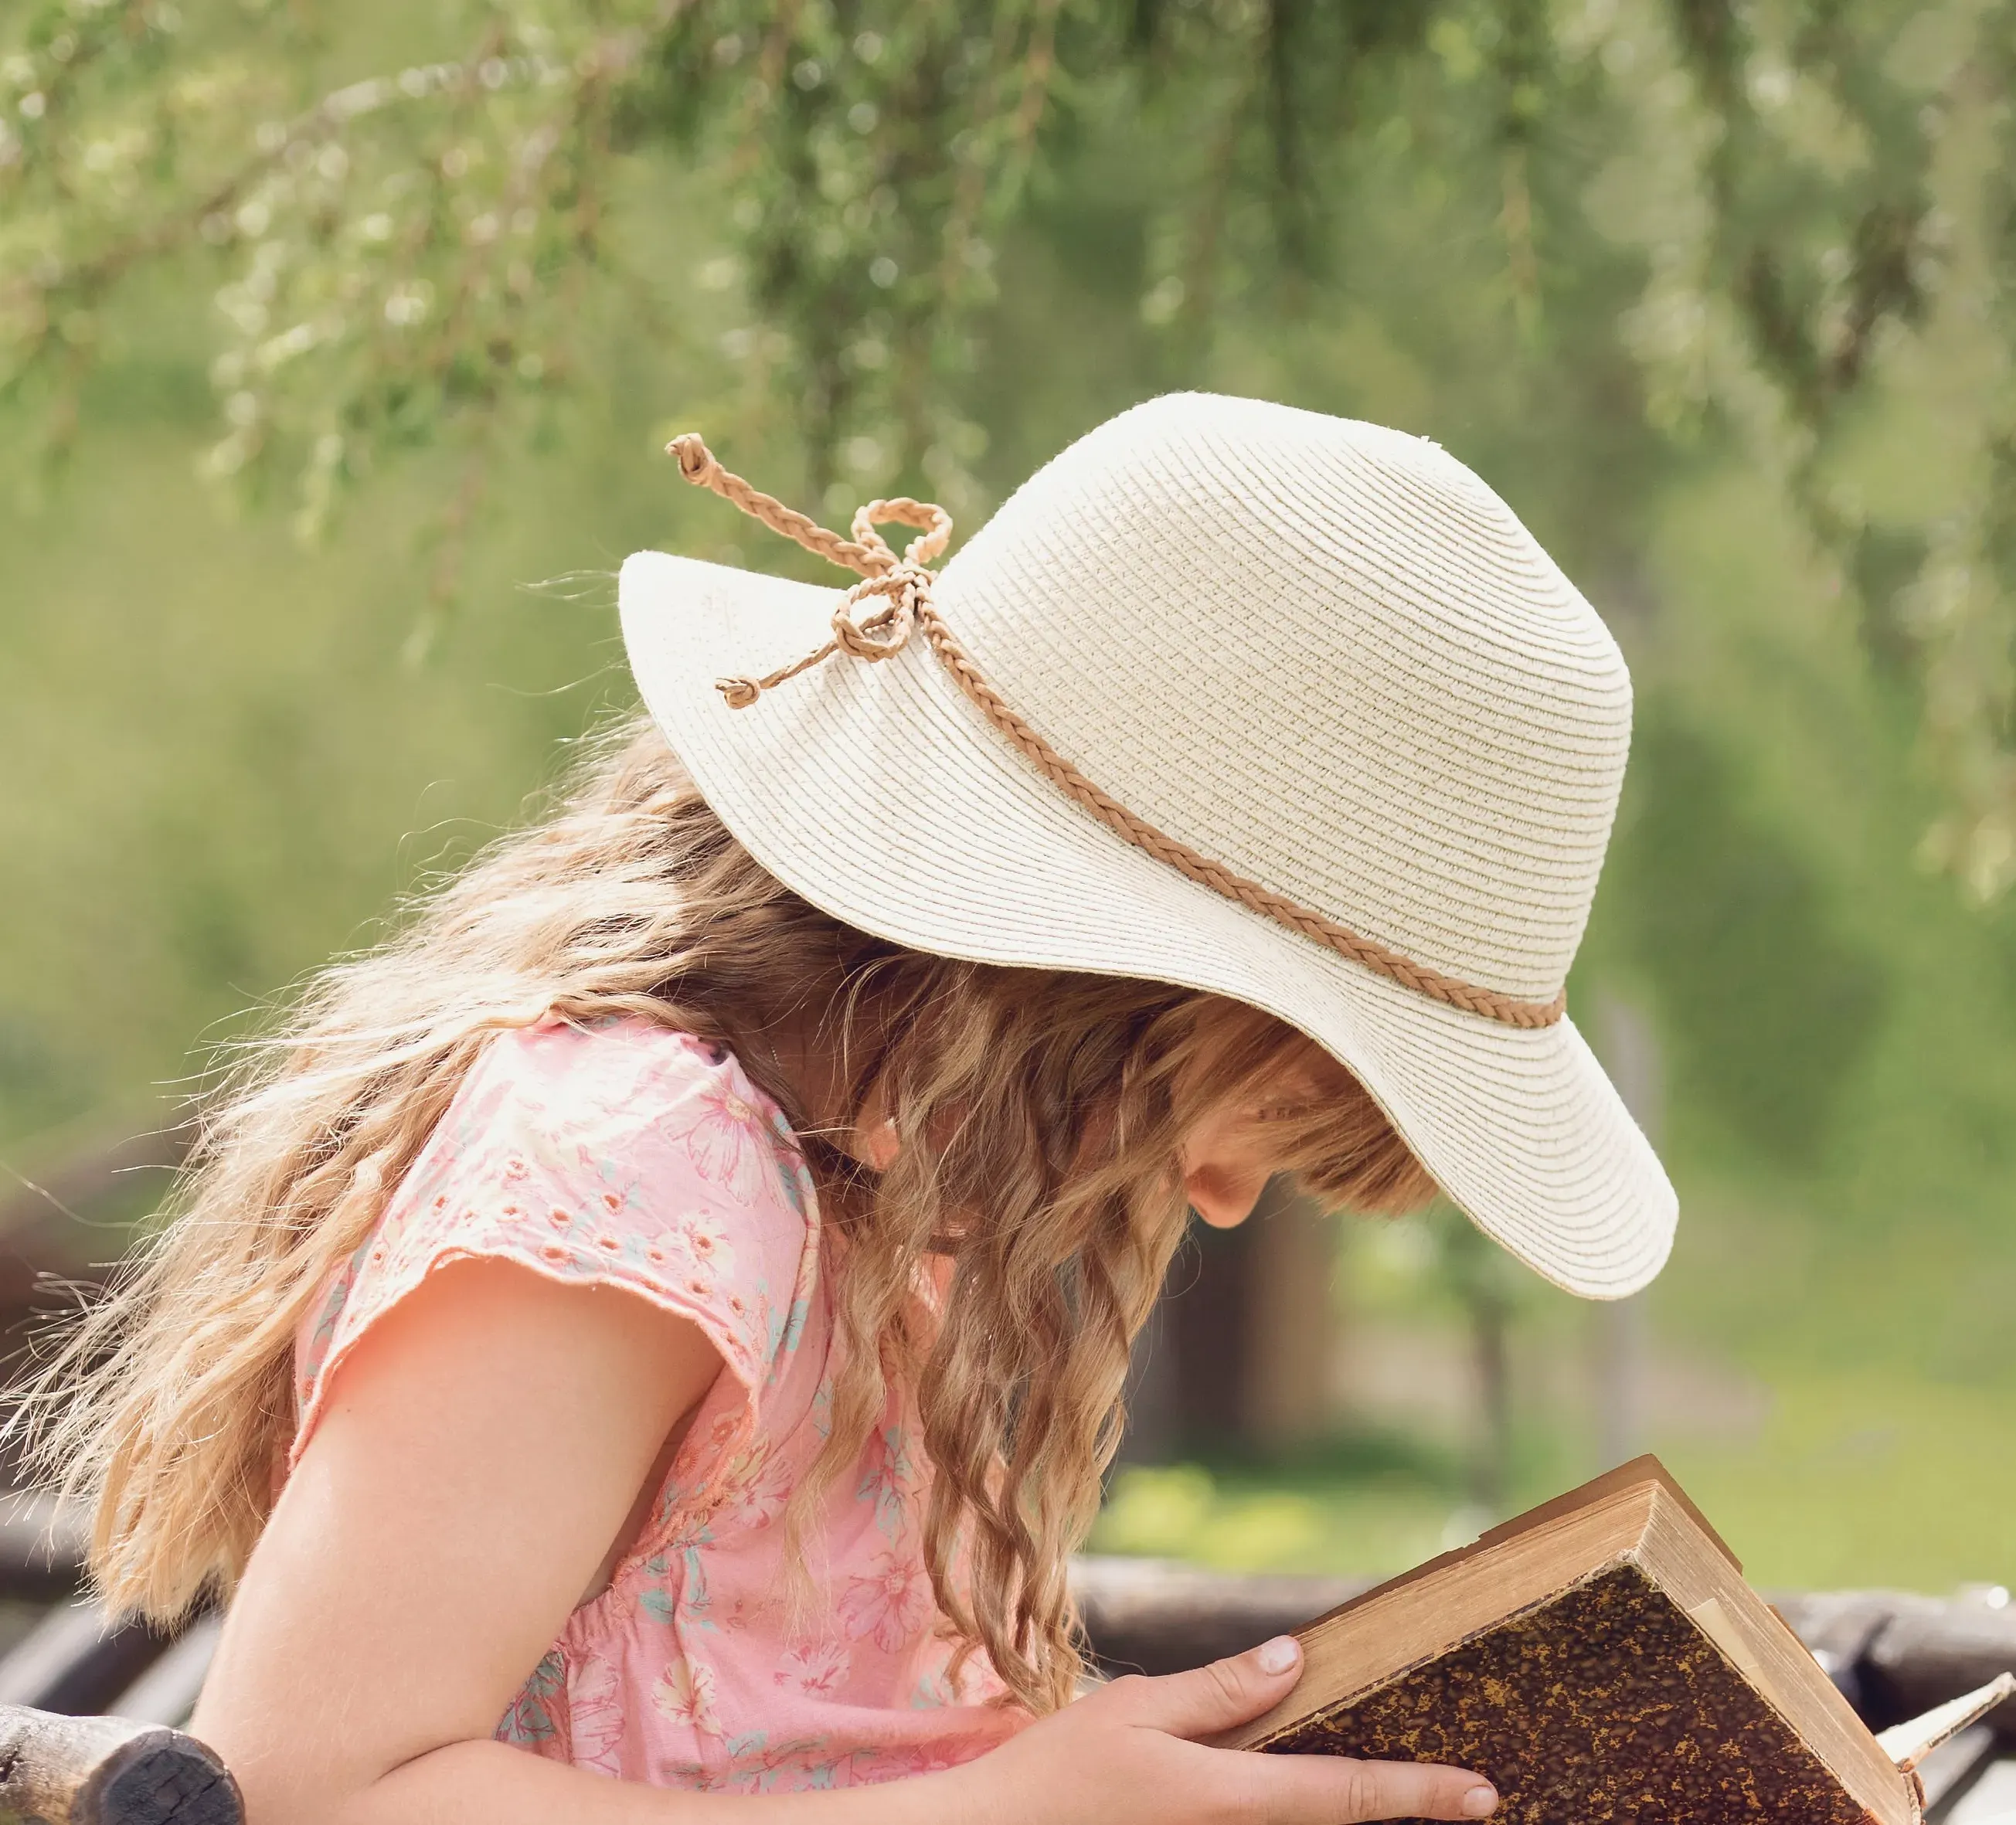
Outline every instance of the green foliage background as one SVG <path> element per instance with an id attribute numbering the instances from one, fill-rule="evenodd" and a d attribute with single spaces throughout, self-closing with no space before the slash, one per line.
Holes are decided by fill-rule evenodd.
<path id="1" fill-rule="evenodd" d="M 26 0 L 0 20 L 0 1156 L 26 1172 L 83 1139 L 166 1114 L 193 1056 L 523 808 L 570 736 L 630 695 L 613 628 L 613 569 L 639 545 L 789 568 L 656 454 L 671 431 L 698 427 L 734 468 L 832 517 L 876 491 L 933 494 L 968 527 L 1067 439 L 1136 400 L 1180 384 L 1264 394 L 1433 435 L 1498 486 L 1612 621 L 1640 682 L 1640 733 L 1623 819 L 1572 996 L 1622 994 L 1653 1013 L 1669 1067 L 1666 1150 L 1683 1194 L 1682 1243 L 1652 1305 L 1663 1344 L 1730 1366 L 1769 1390 L 1769 1417 L 1751 1434 L 1654 1440 L 1766 1578 L 1942 1584 L 2014 1573 L 2016 1361 L 2003 1342 L 2016 1294 L 2016 817 L 2011 733 L 2007 143 L 2013 8 L 1983 0 L 1143 0 L 483 6 Z M 1186 1540 L 1247 1559 L 1370 1563 L 1417 1544 L 1360 1499 L 1376 1476 L 1304 1478 L 1323 1528 Z M 1586 1467 L 1573 1423 L 1535 1409 L 1524 1474 L 1532 1487 Z M 1584 1315 L 1528 1287 L 1521 1323 L 1565 1336 Z"/>

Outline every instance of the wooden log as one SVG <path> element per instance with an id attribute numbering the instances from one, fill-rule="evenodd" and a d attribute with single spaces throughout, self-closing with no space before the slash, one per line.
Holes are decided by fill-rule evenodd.
<path id="1" fill-rule="evenodd" d="M 221 1632 L 223 1618 L 214 1611 L 200 1617 L 131 1683 L 105 1708 L 112 1714 L 135 1721 L 180 1727 L 186 1724 L 198 1701 Z"/>
<path id="2" fill-rule="evenodd" d="M 1104 1672 L 1161 1673 L 1184 1670 L 1247 1649 L 1277 1633 L 1294 1630 L 1369 1586 L 1370 1580 L 1279 1575 L 1226 1573 L 1168 1561 L 1087 1555 L 1073 1561 L 1071 1586 L 1081 1607 L 1094 1657 Z"/>
<path id="3" fill-rule="evenodd" d="M 72 1213 L 88 1211 L 126 1189 L 135 1175 L 153 1174 L 163 1187 L 182 1163 L 196 1139 L 197 1127 L 193 1118 L 186 1116 L 137 1133 L 126 1125 L 72 1144 L 62 1155 L 29 1171 L 16 1186 L 0 1194 L 0 1236 L 43 1241 L 52 1236 L 73 1244 L 59 1258 L 67 1267 L 74 1259 L 95 1261 L 103 1254 L 102 1233 L 81 1254 L 78 1247 L 88 1226 L 78 1223 Z"/>
<path id="4" fill-rule="evenodd" d="M 86 1533 L 81 1516 L 44 1494 L 22 1494 L 0 1498 L 0 1597 L 18 1599 L 57 1599 L 76 1588 Z"/>
<path id="5" fill-rule="evenodd" d="M 1900 1594 L 1893 1599 L 1892 1613 L 1864 1654 L 1861 1668 L 1866 1705 L 1881 1725 L 1917 1715 L 1946 1700 L 1985 1684 L 2003 1672 L 2016 1672 L 2016 1607 L 1964 1600 L 1946 1601 Z M 2005 1742 L 2016 1741 L 2016 1700 L 2003 1704 L 1985 1720 Z"/>
<path id="6" fill-rule="evenodd" d="M 1863 1665 L 1869 1647 L 1888 1623 L 1894 1611 L 1896 1593 L 1858 1591 L 1842 1593 L 1780 1594 L 1773 1607 L 1798 1636 L 1836 1687 L 1861 1714 L 1868 1709 L 1868 1696 L 1863 1690 Z"/>
<path id="7" fill-rule="evenodd" d="M 73 1715 L 99 1712 L 110 1705 L 162 1652 L 166 1638 L 134 1622 L 113 1620 L 92 1600 L 77 1599 L 53 1607 L 0 1662 L 0 1704 Z"/>
<path id="8" fill-rule="evenodd" d="M 176 1730 L 113 1718 L 63 1716 L 19 1707 L 0 1707 L 0 1825 L 243 1825 L 243 1805 L 235 1781 L 220 1759 L 207 1746 Z"/>
<path id="9" fill-rule="evenodd" d="M 123 1224 L 102 1220 L 116 1200 L 159 1200 L 194 1143 L 197 1125 L 188 1117 L 136 1134 L 124 1128 L 78 1140 L 65 1151 L 0 1188 L 0 1352 L 16 1359 L 9 1364 L 9 1375 L 20 1372 L 19 1354 L 38 1328 L 103 1284 L 128 1249 L 133 1235 Z M 11 1453 L 0 1453 L 12 1474 Z"/>

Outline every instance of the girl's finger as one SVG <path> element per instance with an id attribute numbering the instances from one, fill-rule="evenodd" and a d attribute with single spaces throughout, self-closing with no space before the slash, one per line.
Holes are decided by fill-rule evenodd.
<path id="1" fill-rule="evenodd" d="M 1439 1765 L 1364 1761 L 1313 1755 L 1262 1755 L 1221 1751 L 1246 1764 L 1231 1775 L 1242 1789 L 1241 1815 L 1265 1820 L 1268 1825 L 1359 1825 L 1359 1822 L 1417 1819 L 1481 1820 L 1495 1809 L 1499 1798 L 1491 1784 L 1469 1771 Z"/>
<path id="2" fill-rule="evenodd" d="M 1204 1737 L 1248 1721 L 1283 1698 L 1292 1689 L 1302 1669 L 1301 1647 L 1294 1637 L 1283 1635 L 1244 1654 L 1170 1676 L 1118 1679 L 1097 1695 L 1096 1701 L 1124 1716 L 1128 1722 L 1187 1738 Z"/>

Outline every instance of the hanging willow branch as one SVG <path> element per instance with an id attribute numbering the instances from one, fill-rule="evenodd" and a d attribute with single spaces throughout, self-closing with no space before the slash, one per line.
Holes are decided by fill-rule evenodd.
<path id="1" fill-rule="evenodd" d="M 1877 661 L 1914 661 L 1923 685 L 1928 742 L 1951 806 L 1928 836 L 1928 855 L 1985 901 L 2016 883 L 2016 495 L 2009 466 L 2016 430 L 2008 369 L 2016 338 L 2007 161 L 2016 145 L 2006 117 L 2016 7 L 1888 10 L 1829 4 L 1780 9 L 1778 45 L 1761 45 L 1750 23 L 1759 13 L 1720 0 L 1669 0 L 1671 34 L 1714 128 L 1701 181 L 1711 225 L 1706 286 L 1727 299 L 1751 376 L 1762 380 L 1776 406 L 1766 434 L 1753 441 L 1862 613 L 1865 639 Z M 1956 437 L 1978 437 L 1967 495 L 1929 529 L 1885 520 L 1832 473 L 1845 427 L 1884 346 L 1924 323 L 1946 261 L 1931 172 L 1936 142 L 1967 110 L 1997 115 L 1998 153 L 1985 178 L 1976 224 L 1990 276 L 1982 312 L 1994 323 L 2003 372 L 1978 427 L 1952 426 Z M 1900 31 L 1914 23 L 1970 24 L 1971 46 L 1928 88 L 1895 74 Z M 1807 115 L 1831 110 L 1827 142 L 1802 148 L 1766 112 L 1787 117 L 1803 98 Z"/>
<path id="2" fill-rule="evenodd" d="M 1139 332 L 1172 379 L 1204 372 L 1226 326 L 1316 319 L 1371 295 L 1350 223 L 1388 186 L 1432 173 L 1451 200 L 1423 258 L 1472 262 L 1488 236 L 1485 300 L 1517 323 L 1514 358 L 1563 382 L 1618 326 L 1644 364 L 1646 410 L 1660 432 L 1741 435 L 1864 604 L 1871 652 L 1917 677 L 1952 810 L 1932 839 L 1938 858 L 1984 895 L 2016 879 L 2010 601 L 2016 598 L 2016 418 L 2007 374 L 1975 426 L 1965 496 L 1923 525 L 1884 514 L 1840 485 L 1834 456 L 1859 401 L 1885 383 L 1885 351 L 1924 327 L 1951 246 L 1982 249 L 1985 318 L 2000 350 L 2016 349 L 2008 152 L 1970 200 L 1940 188 L 1941 134 L 2008 89 L 2014 0 L 553 0 L 532 11 L 472 1 L 446 12 L 439 61 L 392 70 L 337 68 L 311 6 L 178 9 L 167 0 L 31 0 L 0 26 L 0 399 L 15 445 L 59 451 L 128 301 L 171 272 L 211 293 L 218 427 L 205 462 L 218 481 L 247 489 L 292 475 L 300 530 L 313 536 L 368 463 L 402 445 L 448 439 L 469 453 L 432 591 L 444 601 L 491 455 L 535 434 L 553 400 L 595 380 L 588 337 L 604 315 L 643 309 L 736 400 L 745 424 L 785 424 L 805 453 L 810 491 L 855 496 L 912 479 L 963 513 L 980 503 L 974 376 L 1023 254 L 1042 244 L 1089 298 L 1120 279 L 1141 287 Z M 1144 250 L 1068 236 L 1055 205 L 1097 185 L 1131 199 Z M 1635 160 L 1652 199 L 1627 232 L 1593 231 L 1582 200 Z M 1930 83 L 1906 67 L 1939 32 L 1962 47 Z"/>

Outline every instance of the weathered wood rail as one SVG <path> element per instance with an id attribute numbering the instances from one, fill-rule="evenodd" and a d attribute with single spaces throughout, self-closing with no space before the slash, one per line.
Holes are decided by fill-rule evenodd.
<path id="1" fill-rule="evenodd" d="M 212 1751 L 180 1730 L 111 1717 L 72 1717 L 20 1708 L 0 1708 L 0 1820 L 21 1825 L 243 1825 L 243 1804 L 231 1775 Z"/>
<path id="2" fill-rule="evenodd" d="M 171 1636 L 110 1625 L 91 1603 L 66 1594 L 0 1662 L 0 1825 L 243 1825 L 236 1787 L 215 1756 L 178 1730 L 194 1705 L 215 1640 L 216 1619 L 203 1616 Z M 1896 1592 L 1779 1596 L 1779 1609 L 1868 1722 L 1878 1729 L 2016 1669 L 2016 1607 L 1989 1593 L 1942 1600 Z M 1304 1622 L 1366 1588 L 1359 1580 L 1222 1573 L 1163 1562 L 1085 1557 L 1073 1574 L 1095 1654 L 1104 1671 L 1174 1672 L 1236 1651 Z M 1939 1751 L 1924 1771 L 1932 1825 L 2016 1825 L 2016 1701 Z M 0 1597 L 45 1594 L 68 1570 L 74 1546 L 47 1512 L 0 1528 Z"/>

